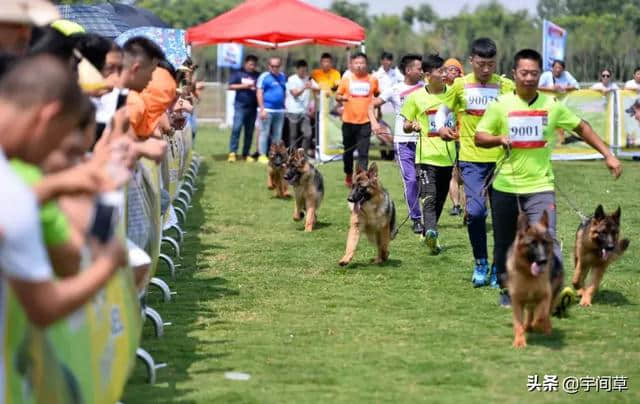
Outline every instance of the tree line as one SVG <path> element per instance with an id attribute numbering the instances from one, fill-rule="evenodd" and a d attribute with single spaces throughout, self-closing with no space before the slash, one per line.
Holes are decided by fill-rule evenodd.
<path id="1" fill-rule="evenodd" d="M 510 75 L 512 55 L 520 48 L 529 47 L 541 50 L 541 30 L 543 17 L 568 30 L 566 63 L 568 68 L 579 81 L 594 81 L 598 79 L 600 70 L 606 67 L 611 69 L 615 80 L 620 81 L 630 79 L 635 68 L 640 66 L 640 53 L 634 41 L 640 33 L 640 0 L 538 0 L 536 16 L 524 10 L 510 11 L 495 0 L 471 9 L 463 9 L 459 14 L 449 17 L 440 17 L 435 9 L 426 3 L 407 7 L 394 14 L 371 15 L 368 3 L 334 0 L 330 7 L 331 11 L 357 22 L 367 30 L 366 50 L 374 66 L 383 49 L 391 52 L 397 57 L 409 52 L 426 53 L 436 52 L 445 57 L 455 57 L 466 63 L 469 45 L 474 38 L 488 36 L 495 40 L 498 46 L 498 71 Z M 236 6 L 242 0 L 138 0 L 135 4 L 150 10 L 175 27 L 186 28 L 206 21 Z M 313 65 L 321 53 L 328 50 L 339 56 L 338 65 L 343 70 L 347 64 L 343 52 L 337 49 L 312 46 L 304 46 L 276 51 L 284 57 L 290 67 L 296 59 L 305 58 Z M 200 50 L 198 54 L 212 65 L 216 54 L 214 49 Z M 65 3 L 94 3 L 98 1 L 61 0 Z M 249 50 L 261 56 L 267 56 L 269 52 L 258 50 Z"/>

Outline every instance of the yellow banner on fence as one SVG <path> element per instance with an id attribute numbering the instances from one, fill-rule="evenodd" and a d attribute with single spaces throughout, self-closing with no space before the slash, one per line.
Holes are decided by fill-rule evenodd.
<path id="1" fill-rule="evenodd" d="M 318 128 L 318 139 L 319 159 L 322 161 L 332 160 L 343 154 L 342 126 L 341 115 L 341 108 L 336 101 L 334 97 L 328 97 L 325 92 L 320 92 L 319 100 L 320 98 L 317 124 Z M 393 130 L 395 119 L 395 114 L 391 112 L 383 113 L 383 120 L 389 125 L 391 130 Z M 371 135 L 371 148 L 378 148 L 382 145 L 378 137 Z"/>
<path id="2" fill-rule="evenodd" d="M 141 314 L 132 271 L 128 268 L 121 268 L 106 285 L 89 303 L 59 322 L 44 330 L 30 324 L 20 304 L 6 281 L 2 280 L 2 332 L 2 358 L 0 375 L 4 374 L 1 402 L 8 404 L 79 404 L 83 403 L 112 404 L 118 401 L 121 396 L 128 377 L 136 359 L 136 353 L 141 333 Z M 124 240 L 124 226 L 121 222 L 118 231 L 119 237 Z"/>
<path id="3" fill-rule="evenodd" d="M 544 92 L 556 96 L 557 100 L 563 103 L 578 116 L 589 123 L 595 131 L 605 143 L 612 145 L 615 139 L 615 97 L 613 93 L 605 95 L 597 91 L 591 90 L 578 90 L 567 93 L 556 94 Z M 576 133 L 564 131 L 558 131 L 558 135 L 553 152 L 553 160 L 562 160 L 590 159 L 603 158 L 600 154 L 583 141 L 581 137 Z"/>
<path id="4" fill-rule="evenodd" d="M 633 115 L 627 112 L 627 111 L 638 98 L 638 92 L 629 90 L 617 91 L 618 97 L 618 134 L 616 143 L 618 154 L 622 156 L 640 156 L 640 125 Z"/>

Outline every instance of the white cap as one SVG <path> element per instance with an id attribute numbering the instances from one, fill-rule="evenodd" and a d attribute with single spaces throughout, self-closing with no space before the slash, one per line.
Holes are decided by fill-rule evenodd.
<path id="1" fill-rule="evenodd" d="M 46 0 L 2 0 L 2 6 L 0 9 L 0 23 L 18 23 L 41 26 L 46 25 L 60 18 L 59 10 L 53 4 Z"/>

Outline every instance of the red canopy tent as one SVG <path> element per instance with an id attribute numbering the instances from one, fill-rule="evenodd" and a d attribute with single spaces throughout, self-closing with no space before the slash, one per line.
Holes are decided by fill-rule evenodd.
<path id="1" fill-rule="evenodd" d="M 315 44 L 335 46 L 350 46 L 362 44 L 365 38 L 365 30 L 361 26 L 350 20 L 315 7 L 298 0 L 249 0 L 237 7 L 207 22 L 188 29 L 186 35 L 186 41 L 193 45 L 209 45 L 221 43 L 241 43 L 246 45 L 269 48 L 277 48 L 314 43 Z"/>

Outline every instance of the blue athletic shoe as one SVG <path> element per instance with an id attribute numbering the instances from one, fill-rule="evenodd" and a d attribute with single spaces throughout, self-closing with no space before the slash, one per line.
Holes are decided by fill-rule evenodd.
<path id="1" fill-rule="evenodd" d="M 500 286 L 498 282 L 497 275 L 497 269 L 495 264 L 494 264 L 491 266 L 491 270 L 490 281 L 489 283 L 491 288 L 499 288 Z"/>
<path id="2" fill-rule="evenodd" d="M 489 272 L 489 266 L 486 259 L 477 259 L 475 265 L 472 280 L 474 287 L 479 287 L 486 286 L 488 282 Z"/>

